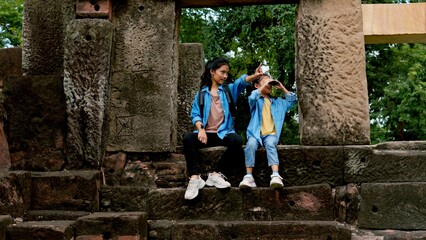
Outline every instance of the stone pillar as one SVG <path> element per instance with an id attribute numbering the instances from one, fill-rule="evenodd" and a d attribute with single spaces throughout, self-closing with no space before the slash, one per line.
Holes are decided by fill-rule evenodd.
<path id="1" fill-rule="evenodd" d="M 296 72 L 297 90 L 299 101 L 299 120 L 301 145 L 335 145 L 370 144 L 370 129 L 368 95 L 365 67 L 365 55 L 361 5 L 361 0 L 325 0 L 321 1 L 313 0 L 301 0 L 299 6 L 296 27 Z"/>
<path id="2" fill-rule="evenodd" d="M 24 16 L 23 21 L 23 35 L 22 66 L 24 75 L 58 75 L 63 76 L 63 58 L 64 50 L 63 46 L 64 32 L 66 26 L 69 21 L 75 17 L 75 0 L 25 0 Z"/>
<path id="3" fill-rule="evenodd" d="M 185 44 L 179 44 L 179 66 L 178 89 L 178 136 L 177 134 L 178 145 L 182 145 L 182 141 L 185 134 L 194 130 L 190 117 L 190 113 L 195 95 L 199 89 L 200 77 L 204 70 L 204 52 L 202 44 L 196 43 L 189 43 Z"/>
<path id="4" fill-rule="evenodd" d="M 178 67 L 176 30 L 175 1 L 171 0 L 129 0 L 114 2 L 113 15 L 113 22 L 116 27 L 114 37 L 111 85 L 111 96 L 109 116 L 109 134 L 107 146 L 107 151 L 148 152 L 160 152 L 173 151 L 176 146 L 177 110 L 177 75 Z"/>
<path id="5" fill-rule="evenodd" d="M 103 158 L 105 149 L 105 116 L 109 93 L 110 61 L 110 55 L 112 43 L 113 28 L 112 24 L 109 20 L 101 19 L 79 19 L 71 21 L 66 30 L 64 61 L 64 89 L 66 97 L 68 134 L 67 138 L 68 162 L 69 168 L 91 168 L 100 166 L 100 162 Z"/>

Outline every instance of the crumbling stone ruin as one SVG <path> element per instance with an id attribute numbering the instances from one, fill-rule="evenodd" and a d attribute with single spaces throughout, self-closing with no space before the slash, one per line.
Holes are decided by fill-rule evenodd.
<path id="1" fill-rule="evenodd" d="M 370 145 L 370 127 L 364 44 L 388 41 L 386 34 L 394 36 L 392 41 L 408 41 L 402 30 L 383 27 L 386 31 L 370 31 L 372 8 L 377 13 L 395 6 L 363 6 L 359 0 L 287 0 L 273 1 L 237 0 L 233 1 L 171 0 L 129 0 L 123 1 L 101 0 L 26 0 L 22 48 L 0 50 L 0 80 L 2 84 L 2 117 L 0 124 L 0 239 L 77 239 L 336 239 L 426 239 L 426 221 L 424 205 L 426 142 L 392 142 Z M 300 145 L 278 147 L 285 187 L 282 191 L 269 189 L 266 161 L 258 161 L 255 174 L 259 187 L 248 191 L 242 191 L 235 187 L 244 173 L 238 171 L 229 179 L 233 188 L 226 190 L 204 188 L 195 200 L 185 201 L 186 168 L 179 144 L 184 133 L 191 130 L 188 113 L 204 64 L 203 46 L 199 44 L 178 44 L 177 35 L 180 8 L 187 7 L 237 6 L 248 4 L 299 4 L 296 25 L 296 79 L 299 102 Z M 216 147 L 201 150 L 209 169 L 225 149 Z M 425 3 L 411 8 L 398 8 L 398 14 L 407 15 L 426 9 Z M 425 41 L 426 30 L 421 30 L 414 41 Z M 266 159 L 264 148 L 257 152 L 259 159 Z"/>

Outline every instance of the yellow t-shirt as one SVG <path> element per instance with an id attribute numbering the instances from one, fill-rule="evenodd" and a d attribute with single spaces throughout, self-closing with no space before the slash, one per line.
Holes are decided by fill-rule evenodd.
<path id="1" fill-rule="evenodd" d="M 271 112 L 271 103 L 269 99 L 270 98 L 264 98 L 264 105 L 262 111 L 261 131 L 261 136 L 264 136 L 269 134 L 274 135 L 276 134 L 275 128 L 272 115 Z"/>

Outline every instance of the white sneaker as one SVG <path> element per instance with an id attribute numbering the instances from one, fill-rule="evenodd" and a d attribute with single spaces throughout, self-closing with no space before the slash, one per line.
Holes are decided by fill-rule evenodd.
<path id="1" fill-rule="evenodd" d="M 245 175 L 242 181 L 240 182 L 239 187 L 240 189 L 247 188 L 252 188 L 256 187 L 256 184 L 254 179 L 252 175 Z"/>
<path id="2" fill-rule="evenodd" d="M 221 173 L 209 173 L 208 176 L 206 183 L 207 186 L 214 186 L 217 188 L 224 189 L 222 188 L 227 188 L 231 187 L 231 184 L 225 180 L 227 178 Z"/>
<path id="3" fill-rule="evenodd" d="M 205 181 L 200 177 L 197 179 L 190 179 L 190 180 L 187 187 L 184 198 L 187 200 L 189 200 L 193 199 L 198 195 L 199 191 L 199 189 L 202 189 L 205 185 Z"/>
<path id="4" fill-rule="evenodd" d="M 279 175 L 271 175 L 270 187 L 275 188 L 282 188 L 284 185 L 282 180 L 283 178 Z"/>

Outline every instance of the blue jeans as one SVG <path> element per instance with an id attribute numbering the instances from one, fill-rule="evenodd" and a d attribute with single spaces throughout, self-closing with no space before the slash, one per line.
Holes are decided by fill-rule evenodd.
<path id="1" fill-rule="evenodd" d="M 279 162 L 277 150 L 278 138 L 274 135 L 267 135 L 261 137 L 262 142 L 266 150 L 268 163 L 269 166 L 274 165 L 279 165 Z M 254 167 L 255 163 L 255 159 L 256 151 L 259 147 L 259 143 L 254 137 L 250 137 L 247 143 L 244 151 L 245 153 L 245 161 L 246 167 Z"/>

